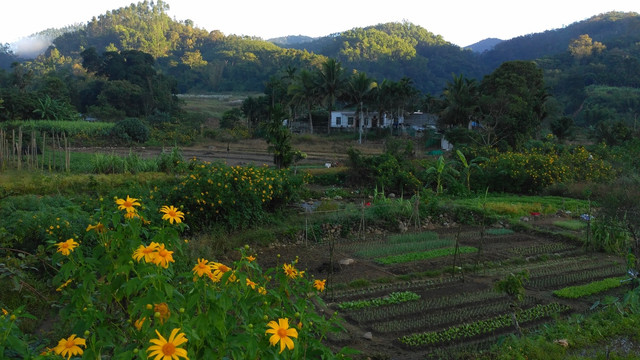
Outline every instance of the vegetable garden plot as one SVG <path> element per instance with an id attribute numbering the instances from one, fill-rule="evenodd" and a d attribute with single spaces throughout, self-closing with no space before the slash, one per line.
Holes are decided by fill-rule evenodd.
<path id="1" fill-rule="evenodd" d="M 482 269 L 480 273 L 483 275 L 494 276 L 503 276 L 510 273 L 516 273 L 525 270 L 529 271 L 530 276 L 539 276 L 546 272 L 557 273 L 570 270 L 581 269 L 592 267 L 599 267 L 607 265 L 616 265 L 620 263 L 607 259 L 599 258 L 589 255 L 581 255 L 579 256 L 560 257 L 558 258 L 544 261 L 532 262 L 527 262 L 515 265 L 486 269 Z"/>
<path id="2" fill-rule="evenodd" d="M 358 310 L 348 311 L 347 314 L 350 318 L 359 323 L 367 323 L 383 321 L 390 318 L 396 318 L 408 314 L 435 311 L 439 309 L 463 306 L 470 303 L 479 303 L 489 301 L 501 301 L 506 299 L 506 295 L 490 290 L 462 293 L 446 296 L 428 298 L 424 297 L 415 301 L 402 303 L 386 306 L 380 309 L 382 311 Z"/>
<path id="3" fill-rule="evenodd" d="M 622 265 L 610 266 L 573 272 L 567 272 L 554 275 L 548 275 L 530 279 L 528 286 L 539 289 L 555 289 L 566 286 L 576 284 L 582 284 L 601 279 L 610 277 L 623 276 L 626 272 L 626 266 Z"/>
<path id="4" fill-rule="evenodd" d="M 567 287 L 554 291 L 553 294 L 558 297 L 571 299 L 575 299 L 592 295 L 607 291 L 621 286 L 627 282 L 628 277 L 623 277 L 607 278 L 602 280 L 591 282 L 587 284 Z"/>
<path id="5" fill-rule="evenodd" d="M 398 338 L 399 343 L 409 348 L 422 348 L 436 346 L 442 344 L 447 344 L 458 341 L 462 341 L 479 337 L 485 335 L 489 335 L 502 330 L 513 326 L 510 314 L 504 314 L 490 318 L 449 327 L 445 329 L 436 331 L 416 333 Z M 516 315 L 520 324 L 524 324 L 547 318 L 557 314 L 569 311 L 570 307 L 556 303 L 539 305 L 519 311 Z"/>
<path id="6" fill-rule="evenodd" d="M 462 276 L 456 276 L 452 277 L 444 277 L 433 279 L 427 279 L 404 282 L 385 284 L 381 284 L 365 288 L 339 291 L 329 291 L 325 294 L 325 298 L 335 302 L 342 302 L 352 300 L 379 297 L 395 291 L 412 291 L 421 290 L 419 291 L 431 290 L 454 285 L 462 280 Z"/>
<path id="7" fill-rule="evenodd" d="M 378 333 L 404 333 L 432 329 L 437 329 L 443 327 L 476 320 L 484 319 L 506 313 L 510 311 L 510 304 L 509 299 L 503 298 L 498 300 L 490 302 L 468 303 L 461 307 L 451 308 L 442 308 L 435 311 L 423 312 L 404 314 L 396 319 L 371 323 L 364 326 Z M 522 306 L 526 308 L 532 306 L 536 303 L 536 298 L 528 297 L 523 301 Z"/>
<path id="8" fill-rule="evenodd" d="M 530 256 L 544 254 L 556 253 L 574 250 L 578 248 L 574 245 L 561 242 L 548 242 L 543 244 L 537 244 L 529 246 L 523 247 L 516 247 L 510 250 L 513 255 L 522 256 Z"/>
<path id="9" fill-rule="evenodd" d="M 360 343 L 362 349 L 370 349 L 372 343 L 392 358 L 419 360 L 436 351 L 449 355 L 466 346 L 486 349 L 500 337 L 515 332 L 510 316 L 509 299 L 506 295 L 493 291 L 493 284 L 508 274 L 528 270 L 530 280 L 525 286 L 526 295 L 523 307 L 521 326 L 527 328 L 547 322 L 553 314 L 585 309 L 584 300 L 561 299 L 563 305 L 548 303 L 554 299 L 552 291 L 566 286 L 590 282 L 589 277 L 608 278 L 604 269 L 624 275 L 624 259 L 599 253 L 591 254 L 570 241 L 525 233 L 484 236 L 480 248 L 480 231 L 462 231 L 458 237 L 457 229 L 438 230 L 438 237 L 429 241 L 458 238 L 459 245 L 479 248 L 479 252 L 459 256 L 455 261 L 452 255 L 391 265 L 380 265 L 375 262 L 376 256 L 371 252 L 384 252 L 388 255 L 400 255 L 412 247 L 410 240 L 390 244 L 390 237 L 368 241 L 336 241 L 335 248 L 341 258 L 356 258 L 355 263 L 336 274 L 333 284 L 343 283 L 332 290 L 331 281 L 323 297 L 332 310 L 337 310 L 347 322 L 352 342 Z M 396 292 L 411 292 L 420 295 L 420 299 L 368 308 L 343 310 L 337 307 L 337 303 L 382 298 Z M 442 339 L 427 345 L 414 346 L 403 343 L 399 339 L 423 333 L 441 334 Z M 356 279 L 365 279 L 375 285 L 364 288 L 343 290 L 338 288 L 348 288 Z M 360 340 L 364 332 L 372 332 L 375 342 Z M 550 277 L 559 285 L 539 287 L 538 281 L 551 282 Z M 455 272 L 455 278 L 450 275 L 454 266 L 465 273 Z M 318 251 L 317 261 L 327 262 Z M 404 281 L 406 273 L 416 280 Z M 308 269 L 317 267 L 300 265 Z"/>

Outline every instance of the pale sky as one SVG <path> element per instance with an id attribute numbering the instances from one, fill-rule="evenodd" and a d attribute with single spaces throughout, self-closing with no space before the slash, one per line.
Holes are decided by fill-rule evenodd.
<path id="1" fill-rule="evenodd" d="M 514 0 L 366 0 L 321 0 L 312 2 L 297 0 L 166 0 L 170 7 L 167 15 L 178 20 L 191 19 L 196 26 L 210 31 L 219 30 L 227 35 L 233 34 L 255 36 L 265 39 L 289 35 L 323 36 L 357 27 L 363 27 L 382 23 L 408 21 L 442 36 L 445 40 L 460 46 L 467 46 L 491 36 L 505 40 L 519 36 L 562 27 L 598 14 L 611 11 L 640 12 L 640 0 L 577 1 L 555 0 L 522 1 Z M 58 28 L 77 23 L 85 24 L 94 16 L 137 2 L 130 0 L 9 0 L 0 5 L 0 43 L 11 43 L 36 32 L 50 28 Z"/>

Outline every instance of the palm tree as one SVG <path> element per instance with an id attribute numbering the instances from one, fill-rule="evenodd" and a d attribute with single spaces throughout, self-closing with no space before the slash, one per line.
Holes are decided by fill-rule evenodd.
<path id="1" fill-rule="evenodd" d="M 352 104 L 357 105 L 360 115 L 359 127 L 360 133 L 360 138 L 362 135 L 362 128 L 364 120 L 362 114 L 365 101 L 369 99 L 372 91 L 377 85 L 373 79 L 368 77 L 365 72 L 356 72 L 348 79 L 345 94 Z M 360 142 L 361 144 L 361 137 Z"/>
<path id="2" fill-rule="evenodd" d="M 340 62 L 332 58 L 328 58 L 323 64 L 319 73 L 321 90 L 328 108 L 329 116 L 327 127 L 329 133 L 330 133 L 331 123 L 331 114 L 335 100 L 342 92 L 344 84 L 344 77 L 343 79 L 344 70 Z"/>
<path id="3" fill-rule="evenodd" d="M 459 76 L 453 75 L 453 82 L 448 82 L 443 92 L 444 102 L 444 107 L 440 115 L 440 123 L 442 127 L 461 126 L 466 126 L 475 115 L 479 108 L 479 91 L 477 83 L 474 79 L 469 79 L 460 74 Z"/>
<path id="4" fill-rule="evenodd" d="M 392 89 L 392 82 L 385 79 L 378 86 L 373 89 L 371 95 L 374 101 L 378 115 L 378 121 L 382 121 L 386 112 L 393 108 L 393 98 L 394 92 Z M 374 128 L 378 126 L 378 124 L 373 124 Z"/>
<path id="5" fill-rule="evenodd" d="M 304 69 L 301 70 L 288 89 L 288 93 L 294 105 L 302 106 L 307 110 L 309 122 L 309 130 L 312 135 L 313 133 L 313 124 L 312 113 L 313 107 L 320 102 L 320 98 L 319 89 L 317 85 L 317 79 L 314 72 Z"/>

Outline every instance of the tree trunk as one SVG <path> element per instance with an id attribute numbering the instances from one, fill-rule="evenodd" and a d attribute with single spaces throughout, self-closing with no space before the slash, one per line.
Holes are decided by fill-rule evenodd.
<path id="1" fill-rule="evenodd" d="M 308 111 L 309 121 L 309 130 L 310 134 L 313 134 L 313 121 L 311 108 L 309 107 Z"/>

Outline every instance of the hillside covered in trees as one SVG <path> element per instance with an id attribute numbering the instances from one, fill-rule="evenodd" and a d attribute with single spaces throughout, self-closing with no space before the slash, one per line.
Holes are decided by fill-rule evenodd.
<path id="1" fill-rule="evenodd" d="M 379 24 L 363 28 L 355 28 L 321 38 L 293 37 L 277 44 L 258 38 L 225 34 L 198 28 L 189 20 L 174 21 L 167 15 L 168 5 L 162 1 L 144 1 L 96 16 L 83 25 L 70 26 L 62 31 L 48 30 L 47 35 L 56 36 L 48 50 L 34 59 L 18 59 L 6 44 L 0 48 L 0 95 L 4 102 L 1 119 L 22 119 L 36 117 L 67 117 L 79 112 L 92 114 L 104 119 L 117 119 L 123 116 L 150 116 L 154 114 L 176 114 L 175 94 L 233 91 L 265 92 L 273 97 L 285 98 L 292 83 L 302 84 L 299 77 L 305 71 L 309 74 L 322 71 L 322 67 L 332 59 L 346 77 L 357 72 L 365 83 L 386 88 L 387 105 L 371 104 L 369 110 L 420 111 L 440 112 L 447 107 L 447 99 L 458 84 L 474 98 L 474 86 L 506 62 L 517 60 L 533 61 L 542 72 L 548 94 L 544 117 L 552 122 L 568 116 L 577 124 L 594 127 L 603 120 L 614 120 L 629 124 L 636 120 L 640 105 L 636 95 L 640 84 L 640 14 L 608 12 L 562 28 L 499 42 L 491 49 L 480 53 L 461 48 L 419 26 L 407 22 Z M 354 105 L 355 98 L 336 95 L 337 106 Z M 327 101 L 317 101 L 308 112 L 318 107 L 330 110 Z M 402 102 L 388 100 L 390 94 L 403 97 Z"/>

